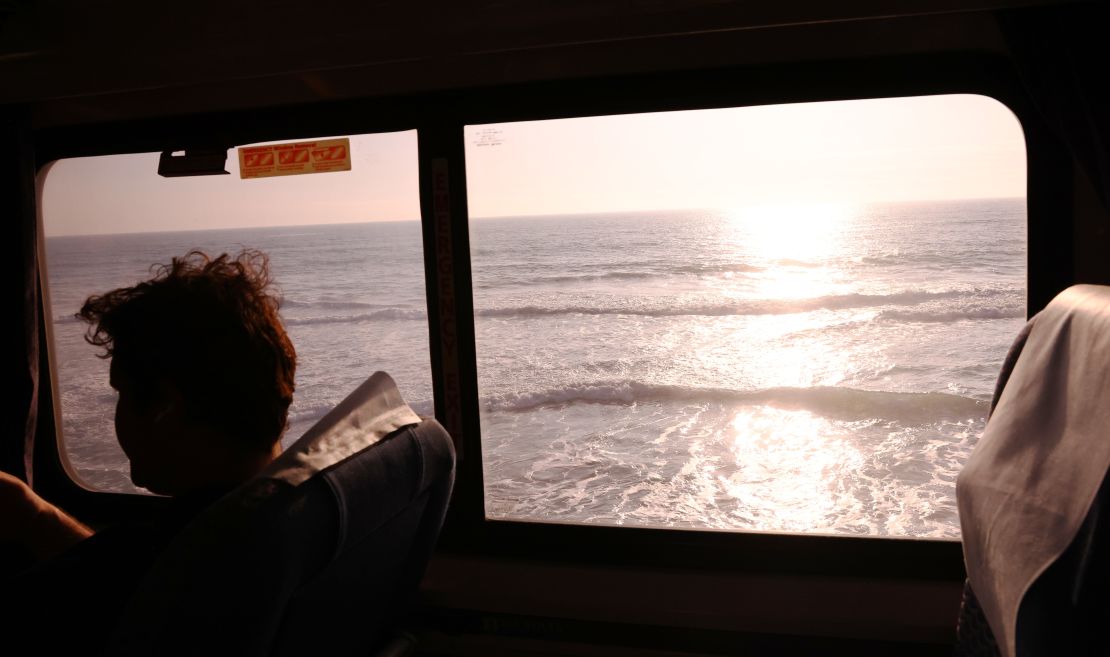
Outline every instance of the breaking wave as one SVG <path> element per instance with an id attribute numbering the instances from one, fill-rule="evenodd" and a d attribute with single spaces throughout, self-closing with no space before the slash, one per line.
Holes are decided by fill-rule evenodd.
<path id="1" fill-rule="evenodd" d="M 525 317 L 572 314 L 591 315 L 636 315 L 656 317 L 692 316 L 775 315 L 816 311 L 888 306 L 913 306 L 931 301 L 969 296 L 977 299 L 1008 293 L 1008 290 L 953 290 L 933 292 L 917 291 L 907 291 L 889 294 L 847 294 L 798 299 L 758 299 L 702 304 L 685 302 L 667 305 L 662 303 L 615 306 L 598 306 L 576 305 L 556 307 L 530 306 L 477 309 L 475 314 L 481 317 Z"/>
<path id="2" fill-rule="evenodd" d="M 351 323 L 371 321 L 394 320 L 422 320 L 426 318 L 425 310 L 395 308 L 387 308 L 380 310 L 353 315 L 341 315 L 298 318 L 284 318 L 284 323 L 288 326 Z"/>
<path id="3" fill-rule="evenodd" d="M 707 274 L 722 273 L 745 273 L 766 271 L 764 267 L 742 263 L 732 263 L 728 264 L 710 264 L 680 265 L 671 268 L 667 271 L 677 273 Z"/>
<path id="4" fill-rule="evenodd" d="M 889 310 L 880 312 L 876 318 L 880 320 L 891 321 L 929 323 L 944 323 L 965 320 L 982 320 L 1024 318 L 1026 313 L 1023 307 L 987 307 L 963 309 L 946 311 L 907 311 Z"/>
<path id="5" fill-rule="evenodd" d="M 1001 289 L 976 290 L 908 291 L 886 294 L 846 294 L 797 299 L 757 299 L 702 303 L 683 301 L 628 302 L 609 305 L 572 305 L 551 307 L 535 305 L 482 308 L 475 310 L 476 316 L 491 318 L 523 318 L 562 315 L 627 315 L 653 317 L 703 316 L 709 317 L 775 315 L 827 310 L 838 310 L 890 306 L 916 306 L 934 301 L 967 297 L 977 300 L 1012 293 Z M 885 321 L 925 322 L 947 322 L 965 319 L 998 319 L 1024 317 L 1024 309 L 1017 304 L 997 307 L 980 307 L 911 311 L 890 309 L 881 311 L 875 318 Z M 426 312 L 421 309 L 386 307 L 359 313 L 286 318 L 285 323 L 290 326 L 351 323 L 388 320 L 425 320 Z M 370 305 L 355 302 L 319 302 L 311 304 L 293 305 L 341 309 L 374 308 Z M 55 321 L 76 321 L 62 317 Z"/>
<path id="6" fill-rule="evenodd" d="M 750 273 L 766 271 L 764 267 L 742 263 L 731 263 L 727 264 L 699 264 L 681 265 L 659 268 L 611 270 L 601 270 L 594 272 L 554 275 L 521 276 L 510 270 L 498 271 L 502 268 L 475 269 L 475 281 L 482 281 L 483 287 L 497 287 L 503 285 L 557 284 L 612 280 L 642 280 L 677 275 L 705 275 L 735 273 Z M 819 265 L 797 261 L 784 261 L 795 266 L 814 267 Z M 635 266 L 649 263 L 629 263 Z"/>
<path id="7" fill-rule="evenodd" d="M 617 280 L 629 280 L 653 278 L 659 276 L 657 272 L 639 271 L 609 271 L 590 274 L 561 275 L 530 278 L 525 282 L 531 284 L 571 283 L 610 279 Z"/>
<path id="8" fill-rule="evenodd" d="M 626 405 L 644 402 L 723 403 L 740 405 L 765 405 L 788 410 L 804 410 L 830 418 L 848 421 L 876 419 L 893 421 L 908 425 L 984 418 L 988 402 L 946 393 L 905 393 L 834 387 L 783 387 L 746 391 L 728 389 L 640 383 L 636 381 L 621 381 L 589 383 L 538 392 L 504 394 L 483 399 L 483 407 L 488 411 L 521 412 L 545 407 L 578 404 L 603 404 Z"/>
<path id="9" fill-rule="evenodd" d="M 808 268 L 816 268 L 822 266 L 820 263 L 808 261 L 789 258 L 776 260 L 776 264 L 782 266 Z"/>
<path id="10" fill-rule="evenodd" d="M 319 308 L 343 310 L 346 309 L 367 309 L 382 308 L 382 304 L 376 304 L 353 301 L 314 301 L 308 302 L 285 299 L 282 304 L 282 308 Z"/>

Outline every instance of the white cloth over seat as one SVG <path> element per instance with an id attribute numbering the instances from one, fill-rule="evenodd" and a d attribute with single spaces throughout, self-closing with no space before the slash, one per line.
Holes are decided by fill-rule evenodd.
<path id="1" fill-rule="evenodd" d="M 1077 285 L 1062 292 L 1036 317 L 1027 340 L 979 442 L 956 484 L 967 575 L 1004 657 L 1015 657 L 1018 614 L 1024 596 L 1036 579 L 1062 555 L 1081 528 L 1110 466 L 1110 286 Z"/>
<path id="2" fill-rule="evenodd" d="M 405 403 L 391 377 L 383 372 L 376 372 L 308 430 L 305 434 L 279 456 L 259 477 L 283 481 L 295 486 L 302 483 L 315 474 L 376 443 L 384 437 L 405 426 L 419 423 L 421 419 Z"/>

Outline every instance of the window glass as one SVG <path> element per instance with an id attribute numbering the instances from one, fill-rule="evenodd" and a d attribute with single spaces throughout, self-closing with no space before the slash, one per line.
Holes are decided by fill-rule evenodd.
<path id="1" fill-rule="evenodd" d="M 150 278 L 151 267 L 198 248 L 211 255 L 251 248 L 269 254 L 273 277 L 284 298 L 281 315 L 297 352 L 296 390 L 283 443 L 287 446 L 373 372 L 384 369 L 396 379 L 403 395 L 419 414 L 433 413 L 419 208 L 416 133 L 412 132 L 350 136 L 351 171 L 240 180 L 236 150 L 229 152 L 226 175 L 164 179 L 157 175 L 159 153 L 69 159 L 55 162 L 45 175 L 42 210 L 53 342 L 51 357 L 58 378 L 64 452 L 83 485 L 99 490 L 132 491 L 127 460 L 115 441 L 113 425 L 115 394 L 108 384 L 108 363 L 83 339 L 87 326 L 74 317 L 86 297 Z"/>
<path id="2" fill-rule="evenodd" d="M 468 126 L 466 136 L 486 513 L 494 519 L 705 529 L 959 538 L 954 481 L 983 428 L 995 377 L 1011 340 L 1024 322 L 1026 259 L 1025 146 L 1019 122 L 1003 105 L 982 96 L 952 95 L 676 112 Z"/>

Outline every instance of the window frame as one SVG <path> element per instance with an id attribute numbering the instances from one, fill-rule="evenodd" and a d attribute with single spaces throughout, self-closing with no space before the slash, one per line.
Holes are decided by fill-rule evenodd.
<path id="1" fill-rule="evenodd" d="M 360 120 L 354 107 L 341 112 L 342 121 L 322 121 L 327 108 L 314 106 L 309 112 L 290 114 L 279 108 L 190 118 L 125 122 L 44 130 L 35 134 L 36 155 L 35 198 L 39 296 L 40 368 L 37 421 L 33 458 L 35 488 L 55 503 L 94 527 L 106 525 L 132 515 L 156 514 L 166 510 L 169 499 L 162 496 L 97 490 L 87 487 L 79 479 L 63 447 L 61 404 L 55 402 L 58 386 L 58 374 L 53 355 L 54 345 L 42 198 L 45 181 L 54 162 L 71 158 L 185 150 L 190 147 L 219 145 L 228 147 L 228 157 L 235 157 L 236 146 L 269 141 L 287 141 L 346 135 L 415 131 L 417 126 L 401 112 Z M 346 132 L 329 132 L 329 129 L 346 129 Z M 243 126 L 228 130 L 227 125 Z"/>
<path id="2" fill-rule="evenodd" d="M 199 142 L 237 144 L 332 135 L 418 129 L 420 189 L 434 399 L 437 418 L 449 428 L 457 424 L 460 456 L 455 492 L 438 550 L 456 555 L 617 567 L 642 567 L 741 573 L 774 573 L 958 582 L 965 577 L 959 541 L 557 524 L 486 519 L 484 505 L 463 133 L 465 125 L 591 116 L 873 98 L 966 93 L 993 97 L 1014 112 L 1025 132 L 1028 173 L 1028 314 L 1032 315 L 1072 281 L 1071 214 L 1072 159 L 1064 146 L 1038 117 L 1015 70 L 1005 56 L 968 52 L 800 62 L 521 84 L 388 98 L 333 102 L 302 106 L 47 129 L 35 133 L 39 166 L 64 157 L 180 149 Z M 43 365 L 51 375 L 40 377 L 40 421 L 35 450 L 36 480 L 66 508 L 105 520 L 141 508 L 158 508 L 165 500 L 85 490 L 66 477 L 54 422 L 54 370 L 43 344 Z M 451 292 L 452 304 L 445 305 L 440 293 Z M 437 192 L 437 178 L 448 187 Z"/>
<path id="3" fill-rule="evenodd" d="M 681 527 L 671 528 L 632 524 L 621 526 L 584 523 L 566 520 L 518 519 L 503 519 L 487 518 L 490 548 L 496 553 L 511 557 L 515 551 L 500 551 L 499 546 L 507 544 L 527 544 L 533 553 L 554 557 L 566 549 L 562 546 L 554 550 L 550 549 L 571 534 L 569 527 L 582 528 L 600 527 L 622 531 L 639 530 L 639 538 L 628 538 L 621 534 L 606 532 L 607 536 L 597 534 L 595 542 L 592 531 L 582 531 L 581 538 L 587 543 L 600 545 L 599 549 L 610 553 L 605 557 L 588 553 L 576 556 L 576 560 L 620 563 L 619 555 L 628 554 L 630 549 L 661 543 L 662 548 L 648 556 L 623 563 L 657 564 L 663 555 L 687 549 L 691 543 L 658 538 L 663 534 L 681 531 L 705 535 L 695 540 L 704 542 L 706 551 L 693 551 L 690 556 L 698 563 L 707 563 L 715 570 L 725 564 L 714 559 L 711 553 L 728 545 L 730 552 L 743 554 L 743 558 L 756 564 L 751 570 L 765 570 L 779 568 L 781 556 L 766 560 L 767 551 L 791 553 L 795 551 L 800 558 L 810 551 L 811 547 L 800 548 L 793 540 L 802 538 L 822 544 L 822 551 L 839 554 L 843 560 L 851 550 L 840 539 L 858 542 L 862 540 L 897 541 L 907 543 L 902 549 L 910 557 L 920 554 L 935 554 L 950 560 L 954 555 L 942 547 L 922 548 L 922 544 L 960 544 L 958 539 L 938 539 L 909 536 L 889 536 L 725 529 Z M 529 118 L 517 118 L 510 121 L 494 120 L 463 124 L 463 128 L 552 119 L 571 119 L 614 116 L 610 114 L 560 114 L 528 114 Z M 739 105 L 701 105 L 694 107 L 666 105 L 659 112 L 723 109 L 801 104 L 821 101 L 808 100 Z M 928 97 L 968 92 L 944 92 L 901 96 L 879 96 L 863 98 L 829 98 L 828 101 L 873 100 L 884 98 Z M 851 565 L 835 574 L 874 574 L 870 565 L 851 561 Z M 731 545 L 730 539 L 717 537 L 721 534 L 744 534 L 753 545 Z M 789 572 L 808 572 L 830 574 L 822 565 L 815 568 L 811 565 L 789 568 Z M 907 570 L 897 569 L 890 574 L 900 576 L 907 572 L 916 573 L 933 572 L 928 568 Z M 472 431 L 480 434 L 481 413 L 477 417 Z M 633 116 L 653 112 L 645 110 L 615 114 Z M 992 96 L 976 92 L 975 95 L 996 100 L 1005 108 L 1011 108 Z M 481 450 L 480 437 L 470 449 Z M 957 557 L 962 568 L 962 551 Z M 476 401 L 472 408 L 481 407 Z M 461 147 L 467 148 L 464 139 Z M 474 361 L 478 362 L 475 350 Z M 1027 309 L 1027 316 L 1033 314 Z"/>
<path id="4" fill-rule="evenodd" d="M 485 514 L 473 330 L 474 324 L 467 229 L 464 126 L 594 116 L 875 98 L 975 93 L 996 100 L 1014 112 L 1026 136 L 1028 226 L 1027 317 L 1032 315 L 1072 282 L 1070 234 L 1064 221 L 1046 222 L 1048 207 L 1059 218 L 1062 203 L 1071 197 L 1058 192 L 1071 187 L 1071 158 L 1035 113 L 1012 66 L 1005 58 L 978 52 L 735 68 L 560 84 L 538 83 L 490 91 L 480 102 L 461 103 L 451 130 L 440 130 L 435 150 L 452 168 L 450 179 L 454 256 L 466 263 L 456 267 L 454 286 L 471 305 L 458 310 L 460 356 L 464 367 L 461 407 L 475 410 L 463 418 L 464 451 L 479 455 L 462 463 L 451 513 L 454 525 L 444 539 L 449 548 L 468 555 L 619 567 L 658 567 L 733 572 L 772 572 L 788 574 L 955 581 L 964 578 L 961 542 L 929 539 L 602 526 L 486 519 Z"/>

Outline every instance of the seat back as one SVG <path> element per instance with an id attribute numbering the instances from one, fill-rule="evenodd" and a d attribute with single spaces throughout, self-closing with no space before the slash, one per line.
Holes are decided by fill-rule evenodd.
<path id="1" fill-rule="evenodd" d="M 454 479 L 454 451 L 450 437 L 435 420 L 418 418 L 404 404 L 388 376 L 378 373 L 291 447 L 264 472 L 204 511 L 169 545 L 132 598 L 117 629 L 110 652 L 123 655 L 193 655 L 198 654 L 281 655 L 292 654 L 367 655 L 382 642 L 415 591 L 442 524 Z"/>
<path id="2" fill-rule="evenodd" d="M 958 479 L 957 494 L 969 582 L 961 615 L 959 654 L 1016 656 L 1101 654 L 1095 633 L 1107 619 L 1107 590 L 1091 584 L 1106 577 L 1107 473 L 1110 468 L 1110 287 L 1082 285 L 1065 290 L 1031 321 L 1012 349 L 1001 374 L 992 414 L 979 443 Z"/>
<path id="3" fill-rule="evenodd" d="M 1110 476 L 1104 480 L 1096 498 L 1077 533 L 1063 553 L 1031 583 L 1022 600 L 1018 612 L 1015 636 L 1015 654 L 1019 656 L 1036 656 L 1103 657 L 1110 652 L 1109 640 L 1104 634 L 1110 626 L 1110 516 Z"/>
<path id="4" fill-rule="evenodd" d="M 434 420 L 425 420 L 419 425 L 408 427 L 369 450 L 371 458 L 354 458 L 322 473 L 305 503 L 305 509 L 333 505 L 339 510 L 335 553 L 325 566 L 303 583 L 289 599 L 270 654 L 280 655 L 364 655 L 396 621 L 405 607 L 407 594 L 415 591 L 441 528 L 453 482 L 454 453 L 448 433 Z M 349 627 L 359 634 L 353 641 L 339 633 L 321 633 L 320 628 Z M 315 521 L 308 519 L 302 533 L 312 532 Z"/>

